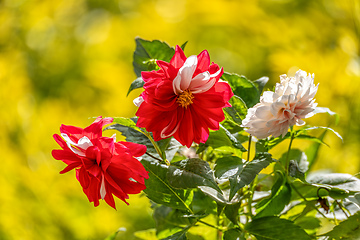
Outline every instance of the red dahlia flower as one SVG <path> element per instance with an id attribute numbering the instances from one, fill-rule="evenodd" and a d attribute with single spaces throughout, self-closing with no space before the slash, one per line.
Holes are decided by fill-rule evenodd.
<path id="1" fill-rule="evenodd" d="M 99 205 L 99 199 L 103 199 L 112 207 L 116 210 L 113 194 L 128 204 L 125 199 L 129 198 L 128 194 L 136 194 L 145 189 L 144 179 L 149 177 L 143 166 L 136 157 L 142 156 L 146 151 L 146 146 L 129 142 L 116 142 L 115 135 L 111 138 L 102 136 L 102 130 L 103 126 L 112 122 L 113 118 L 104 118 L 98 117 L 91 125 L 83 129 L 78 127 L 62 125 L 60 128 L 61 136 L 54 134 L 55 141 L 61 146 L 62 150 L 53 150 L 52 155 L 56 160 L 61 160 L 68 165 L 59 173 L 65 173 L 75 168 L 77 178 L 81 185 L 90 202 L 93 202 L 95 207 Z"/>
<path id="2" fill-rule="evenodd" d="M 224 121 L 224 114 L 222 108 L 231 106 L 228 102 L 233 95 L 229 84 L 219 79 L 223 73 L 223 68 L 220 69 L 218 65 L 214 63 L 210 64 L 210 58 L 208 53 L 205 49 L 197 56 L 194 55 L 187 58 L 180 47 L 176 46 L 175 53 L 169 63 L 158 60 L 157 65 L 161 68 L 158 71 L 142 72 L 142 78 L 145 82 L 144 87 L 144 91 L 134 102 L 139 108 L 135 115 L 139 117 L 137 126 L 146 128 L 146 130 L 153 133 L 154 139 L 156 141 L 172 136 L 182 144 L 190 147 L 192 142 L 199 143 L 204 143 L 208 139 L 209 133 L 209 129 L 215 130 L 219 130 L 219 122 Z"/>

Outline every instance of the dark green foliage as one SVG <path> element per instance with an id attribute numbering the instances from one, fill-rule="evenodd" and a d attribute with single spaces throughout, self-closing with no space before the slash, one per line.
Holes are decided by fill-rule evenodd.
<path id="1" fill-rule="evenodd" d="M 229 200 L 231 200 L 235 195 L 237 191 L 246 185 L 250 184 L 262 169 L 268 166 L 273 160 L 270 153 L 264 153 L 260 155 L 259 155 L 253 160 L 252 161 L 245 164 L 241 169 L 239 168 L 237 173 L 234 175 L 230 177 L 230 193 Z"/>
<path id="2" fill-rule="evenodd" d="M 144 191 L 149 198 L 156 203 L 160 204 L 177 209 L 190 210 L 189 206 L 192 200 L 193 195 L 191 190 L 186 190 L 176 189 L 171 186 L 167 180 L 168 168 L 170 168 L 166 165 L 155 162 L 147 161 L 143 160 L 142 163 L 149 174 L 149 178 L 144 181 L 147 187 Z"/>
<path id="3" fill-rule="evenodd" d="M 141 77 L 141 71 L 149 71 L 157 69 L 156 60 L 161 60 L 169 62 L 175 52 L 175 49 L 169 46 L 167 43 L 156 40 L 150 41 L 139 38 L 136 38 L 136 49 L 133 56 L 133 64 L 135 73 L 137 77 Z"/>
<path id="4" fill-rule="evenodd" d="M 255 236 L 259 240 L 287 240 L 291 239 L 302 240 L 311 240 L 310 236 L 301 228 L 299 226 L 288 220 L 279 218 L 274 216 L 270 216 L 268 217 L 264 217 L 255 219 L 251 222 L 245 225 L 245 230 Z"/>

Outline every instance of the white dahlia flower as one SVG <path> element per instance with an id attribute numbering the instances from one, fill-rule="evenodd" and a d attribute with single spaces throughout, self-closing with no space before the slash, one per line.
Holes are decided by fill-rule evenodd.
<path id="1" fill-rule="evenodd" d="M 242 126 L 245 127 L 247 132 L 260 139 L 265 138 L 271 135 L 274 137 L 285 136 L 290 126 L 296 125 L 300 126 L 306 124 L 302 119 L 310 117 L 314 115 L 313 111 L 317 105 L 314 98 L 318 87 L 314 85 L 314 74 L 309 75 L 305 71 L 300 70 L 296 72 L 295 77 L 287 77 L 285 74 L 280 76 L 280 83 L 276 83 L 275 92 L 269 91 L 264 92 L 260 99 L 260 103 L 249 109 L 246 118 L 242 121 Z"/>

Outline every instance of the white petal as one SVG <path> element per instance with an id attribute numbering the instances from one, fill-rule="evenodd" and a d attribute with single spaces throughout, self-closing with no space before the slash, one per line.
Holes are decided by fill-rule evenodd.
<path id="1" fill-rule="evenodd" d="M 70 150 L 74 152 L 76 154 L 80 156 L 86 156 L 84 152 L 79 150 L 80 149 L 74 148 L 76 147 L 80 148 L 84 150 L 86 150 L 88 147 L 93 146 L 92 142 L 85 136 L 80 139 L 79 139 L 78 143 L 73 142 L 66 133 L 61 133 L 62 138 L 64 139 L 66 143 Z"/>
<path id="2" fill-rule="evenodd" d="M 190 90 L 193 90 L 199 87 L 200 87 L 205 84 L 210 80 L 210 74 L 207 70 L 206 72 L 201 73 L 195 76 L 191 81 L 189 87 Z"/>
<path id="3" fill-rule="evenodd" d="M 198 60 L 197 61 L 197 56 L 193 55 L 189 57 L 188 57 L 185 62 L 184 64 L 179 70 L 177 75 L 173 81 L 173 89 L 175 94 L 177 94 L 182 91 L 188 89 L 189 86 L 196 68 Z"/>
<path id="4" fill-rule="evenodd" d="M 102 175 L 102 179 L 100 189 L 100 195 L 102 199 L 103 201 L 106 195 L 106 193 L 105 182 L 104 175 Z"/>
<path id="5" fill-rule="evenodd" d="M 166 135 L 164 133 L 168 128 L 170 126 L 165 127 L 161 132 L 161 134 L 160 132 L 161 138 L 167 138 L 171 136 L 178 130 L 179 126 L 179 124 L 177 124 L 177 125 L 173 130 L 172 132 Z"/>
<path id="6" fill-rule="evenodd" d="M 140 107 L 140 106 L 144 100 L 141 96 L 138 97 L 133 100 L 134 105 L 138 106 L 136 107 Z"/>

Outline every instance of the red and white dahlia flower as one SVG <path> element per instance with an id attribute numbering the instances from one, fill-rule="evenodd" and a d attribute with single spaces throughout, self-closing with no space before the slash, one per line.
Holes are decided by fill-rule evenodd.
<path id="1" fill-rule="evenodd" d="M 319 87 L 314 85 L 314 74 L 309 75 L 304 71 L 300 70 L 296 72 L 295 77 L 287 77 L 285 74 L 280 76 L 280 83 L 276 83 L 275 92 L 269 91 L 265 91 L 260 99 L 260 103 L 249 109 L 246 118 L 242 121 L 242 126 L 245 127 L 247 132 L 260 139 L 265 138 L 271 135 L 274 137 L 285 136 L 290 126 L 296 125 L 300 126 L 306 123 L 301 119 L 310 117 L 314 115 L 313 111 L 317 105 L 314 98 L 318 88 Z"/>
<path id="2" fill-rule="evenodd" d="M 209 129 L 215 130 L 219 130 L 219 122 L 224 121 L 224 114 L 222 108 L 231 106 L 228 102 L 233 95 L 232 91 L 228 83 L 219 80 L 223 72 L 223 68 L 220 69 L 218 65 L 210 62 L 210 58 L 208 53 L 205 49 L 197 56 L 194 55 L 187 58 L 180 47 L 176 46 L 175 53 L 169 63 L 158 60 L 157 64 L 161 69 L 157 71 L 141 72 L 142 78 L 145 82 L 144 87 L 144 91 L 134 102 L 139 108 L 135 115 L 139 117 L 136 126 L 145 128 L 148 131 L 153 133 L 154 139 L 156 141 L 172 136 L 182 144 L 190 147 L 192 142 L 199 143 L 204 143 L 208 139 L 209 133 Z"/>
<path id="3" fill-rule="evenodd" d="M 104 118 L 98 117 L 91 125 L 83 129 L 78 127 L 63 125 L 60 128 L 61 136 L 54 134 L 54 138 L 63 150 L 53 150 L 52 155 L 55 159 L 63 161 L 68 166 L 59 173 L 64 173 L 76 168 L 76 176 L 82 187 L 90 202 L 93 202 L 95 207 L 99 205 L 99 199 L 103 199 L 112 207 L 116 210 L 113 194 L 124 202 L 128 204 L 125 199 L 129 198 L 128 194 L 136 194 L 145 189 L 144 179 L 148 178 L 148 174 L 142 165 L 136 157 L 142 156 L 146 151 L 146 146 L 129 142 L 116 142 L 115 136 L 111 137 L 102 137 L 102 130 L 103 126 L 112 122 L 113 118 Z"/>

